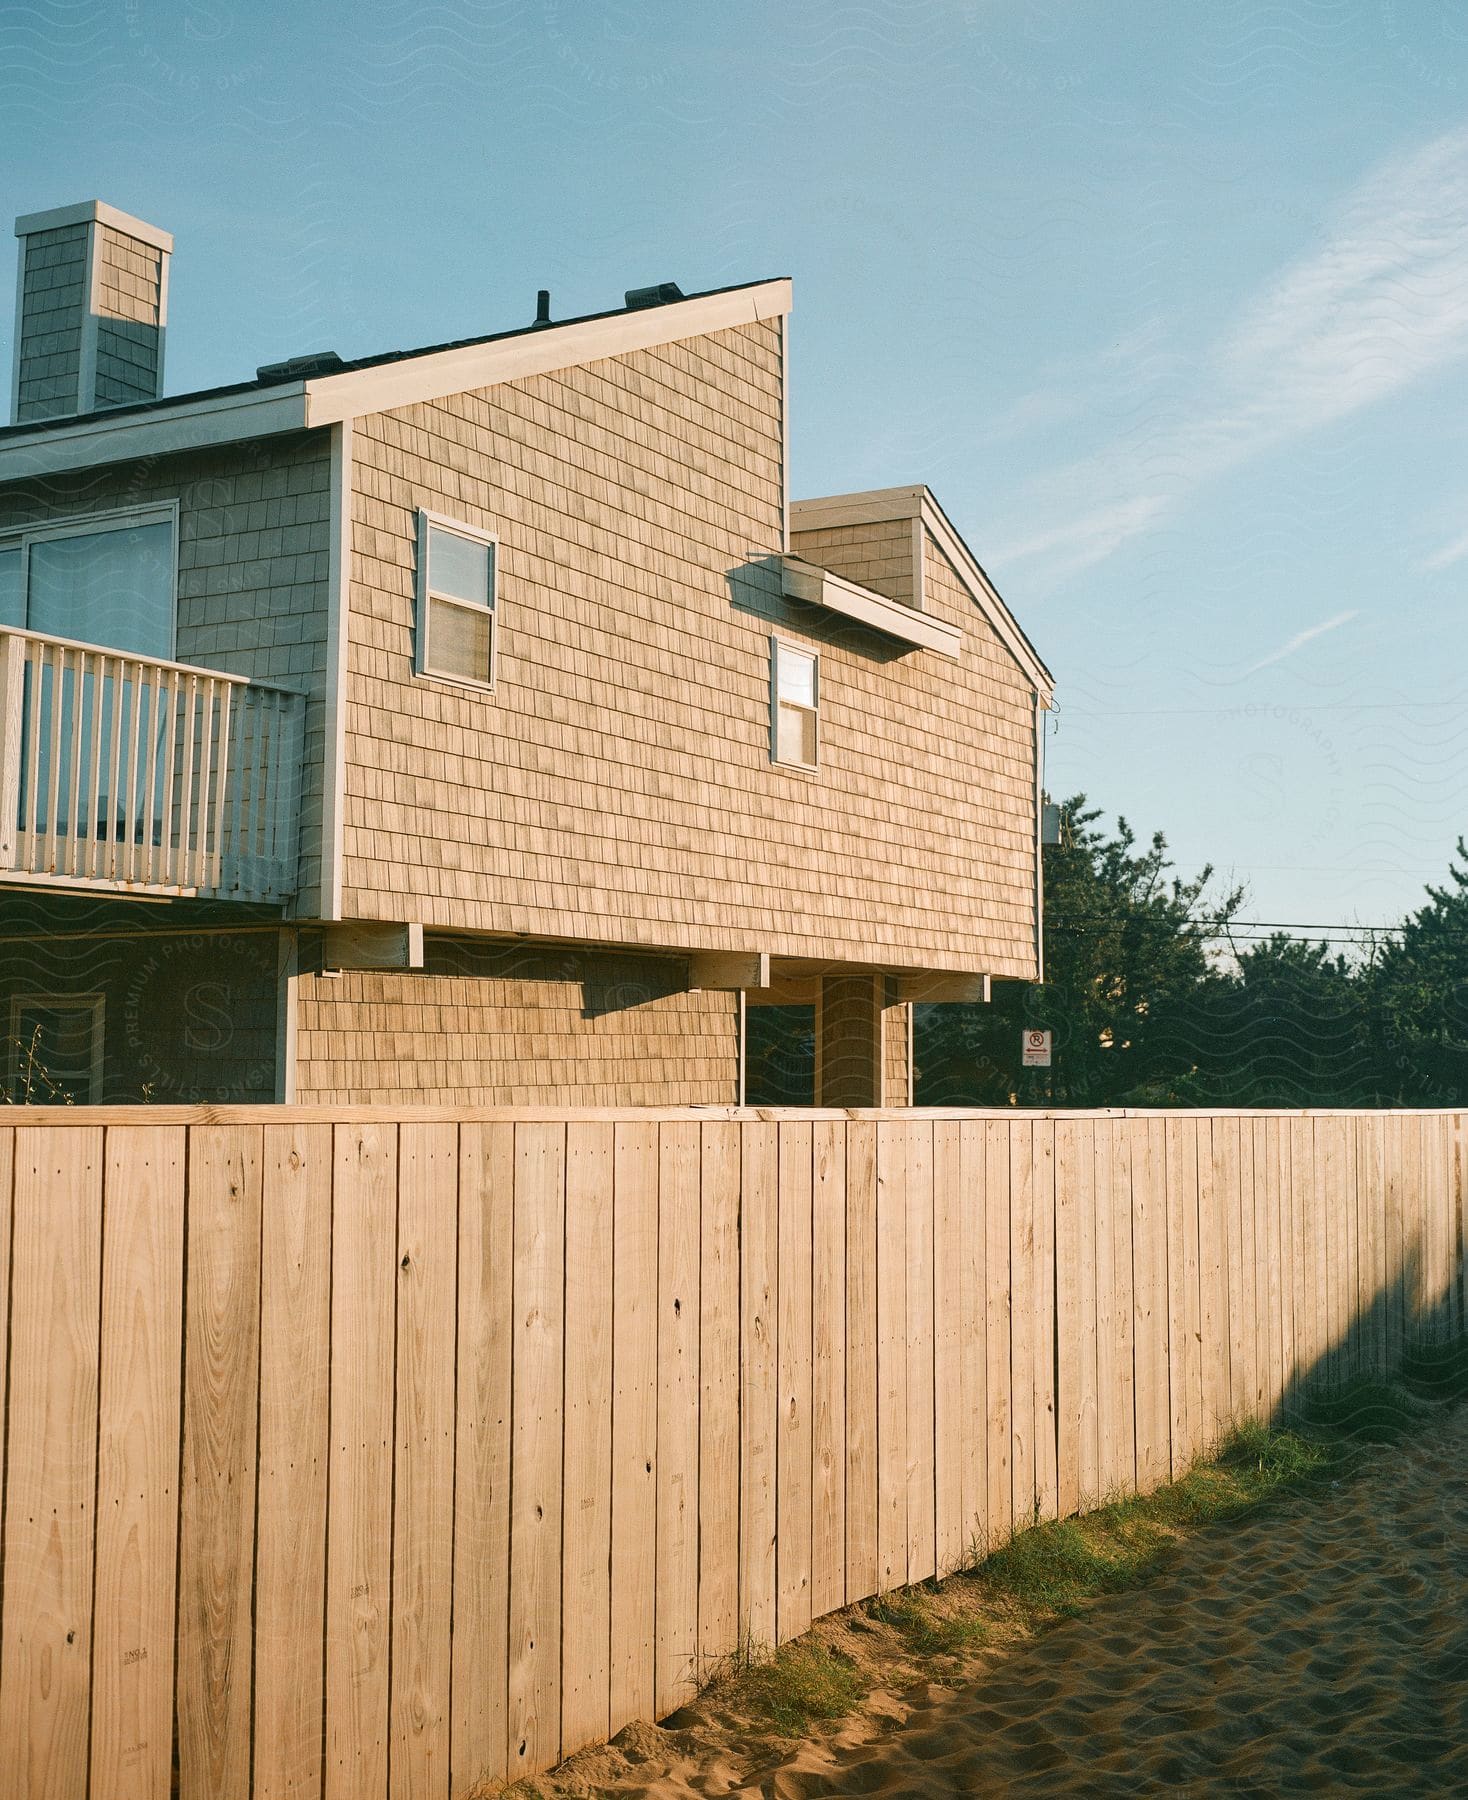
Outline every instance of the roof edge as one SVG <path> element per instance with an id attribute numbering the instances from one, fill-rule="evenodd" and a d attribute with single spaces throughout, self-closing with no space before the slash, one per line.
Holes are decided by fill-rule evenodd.
<path id="1" fill-rule="evenodd" d="M 172 234 L 96 199 L 21 216 L 15 220 L 14 233 L 19 239 L 37 232 L 62 228 L 70 224 L 97 222 L 104 224 L 124 235 L 171 254 L 174 246 Z"/>

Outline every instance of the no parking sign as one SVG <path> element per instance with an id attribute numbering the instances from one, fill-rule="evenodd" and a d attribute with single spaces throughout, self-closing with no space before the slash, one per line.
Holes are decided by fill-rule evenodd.
<path id="1" fill-rule="evenodd" d="M 1052 1034 L 1050 1030 L 1025 1029 L 1022 1033 L 1022 1067 L 1051 1067 Z"/>

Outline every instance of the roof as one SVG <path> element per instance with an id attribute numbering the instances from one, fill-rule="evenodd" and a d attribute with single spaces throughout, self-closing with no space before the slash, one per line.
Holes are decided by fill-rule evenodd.
<path id="1" fill-rule="evenodd" d="M 328 425 L 347 418 L 526 376 L 788 313 L 792 303 L 789 278 L 775 278 L 706 291 L 652 306 L 627 307 L 409 350 L 386 352 L 348 362 L 319 374 L 282 373 L 77 415 L 0 427 L 0 480 Z"/>
<path id="2" fill-rule="evenodd" d="M 791 532 L 904 519 L 920 520 L 1020 667 L 1027 673 L 1047 707 L 1053 697 L 1054 677 L 987 575 L 926 484 L 865 491 L 792 502 L 790 510 Z"/>

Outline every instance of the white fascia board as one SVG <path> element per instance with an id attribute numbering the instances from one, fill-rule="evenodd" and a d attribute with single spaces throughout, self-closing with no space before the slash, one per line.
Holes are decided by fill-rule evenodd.
<path id="1" fill-rule="evenodd" d="M 314 377 L 306 383 L 308 427 L 315 427 L 571 367 L 712 332 L 784 317 L 792 308 L 792 283 L 786 278 L 724 293 L 664 304 L 490 342 L 421 355 L 367 369 Z"/>
<path id="2" fill-rule="evenodd" d="M 17 237 L 85 222 L 98 222 L 134 239 L 171 255 L 174 242 L 171 234 L 96 199 L 18 217 L 14 229 Z"/>
<path id="3" fill-rule="evenodd" d="M 144 457 L 153 457 L 305 429 L 306 421 L 305 383 L 296 382 L 241 394 L 180 403 L 156 412 L 119 416 L 105 412 L 81 418 L 71 425 L 39 421 L 35 434 L 0 443 L 0 482 Z"/>
<path id="4" fill-rule="evenodd" d="M 836 613 L 918 648 L 929 649 L 956 661 L 960 655 L 963 636 L 958 629 L 854 583 L 830 571 L 793 556 L 782 558 L 784 595 Z"/>
<path id="5" fill-rule="evenodd" d="M 796 532 L 906 519 L 916 519 L 928 530 L 960 580 L 1048 707 L 1053 697 L 1054 679 L 1023 635 L 1009 609 L 924 485 L 867 491 L 794 502 L 791 508 L 791 530 Z"/>

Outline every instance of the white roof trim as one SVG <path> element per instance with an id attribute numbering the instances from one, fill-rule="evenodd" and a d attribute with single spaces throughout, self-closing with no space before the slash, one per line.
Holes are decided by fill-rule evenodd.
<path id="1" fill-rule="evenodd" d="M 96 199 L 18 217 L 14 228 L 17 238 L 78 223 L 100 222 L 121 233 L 167 253 L 172 254 L 174 242 L 171 234 Z"/>
<path id="2" fill-rule="evenodd" d="M 832 611 L 920 649 L 929 649 L 955 660 L 960 656 L 963 635 L 959 629 L 874 592 L 794 555 L 782 557 L 782 590 L 785 596 Z"/>
<path id="3" fill-rule="evenodd" d="M 786 278 L 727 292 L 668 303 L 489 342 L 418 355 L 369 368 L 313 377 L 307 383 L 307 425 L 314 427 L 570 367 L 735 326 L 782 317 L 792 309 L 792 283 Z"/>
<path id="4" fill-rule="evenodd" d="M 185 399 L 156 411 L 116 415 L 106 412 L 84 416 L 71 423 L 37 421 L 35 435 L 0 441 L 0 482 L 138 458 L 169 454 L 304 429 L 306 421 L 305 383 L 297 382 L 237 394 L 190 401 Z"/>
<path id="5" fill-rule="evenodd" d="M 1053 695 L 1054 679 L 1023 634 L 1000 595 L 966 547 L 926 485 L 866 491 L 794 502 L 791 507 L 791 531 L 798 535 L 801 531 L 913 518 L 921 521 L 1019 666 L 1026 672 L 1047 707 Z"/>

